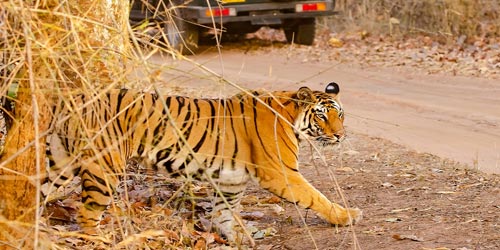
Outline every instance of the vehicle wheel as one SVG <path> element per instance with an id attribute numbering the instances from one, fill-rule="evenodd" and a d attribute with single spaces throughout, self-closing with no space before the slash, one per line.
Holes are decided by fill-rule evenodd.
<path id="1" fill-rule="evenodd" d="M 164 25 L 164 31 L 170 47 L 179 52 L 185 55 L 188 54 L 194 54 L 194 53 L 198 47 L 199 37 L 199 28 L 198 26 L 183 19 L 178 8 L 173 8 L 170 12 L 171 14 Z"/>
<path id="2" fill-rule="evenodd" d="M 310 18 L 306 19 L 301 19 L 296 21 L 298 22 L 287 27 L 284 27 L 284 30 L 286 38 L 289 43 L 293 43 L 307 45 L 312 45 L 314 41 L 315 35 L 315 18 Z"/>

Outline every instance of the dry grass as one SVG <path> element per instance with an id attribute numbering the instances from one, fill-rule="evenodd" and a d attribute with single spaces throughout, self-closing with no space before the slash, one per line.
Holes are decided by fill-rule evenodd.
<path id="1" fill-rule="evenodd" d="M 36 112 L 44 100 L 50 102 L 58 98 L 66 98 L 78 93 L 97 93 L 112 88 L 145 86 L 155 80 L 154 73 L 165 69 L 149 65 L 129 25 L 127 15 L 128 1 L 115 1 L 108 5 L 109 1 L 43 1 L 39 2 L 11 1 L 2 1 L 0 6 L 0 91 L 4 102 L 8 99 L 16 103 L 16 112 L 22 108 L 33 110 L 32 116 L 36 124 L 40 125 L 41 130 L 34 133 L 36 137 L 46 135 L 51 114 L 47 109 L 41 109 L 41 115 L 37 117 Z M 36 247 L 42 249 L 69 249 L 77 246 L 103 246 L 107 248 L 114 244 L 127 249 L 137 244 L 136 238 L 143 238 L 151 235 L 158 236 L 158 232 L 143 228 L 134 230 L 124 227 L 115 227 L 95 237 L 80 234 L 71 227 L 63 227 L 53 224 L 46 218 L 40 216 L 46 208 L 40 205 L 39 195 L 40 191 L 39 181 L 44 171 L 43 159 L 36 164 L 36 172 L 34 168 L 25 173 L 12 163 L 30 147 L 38 148 L 37 152 L 43 152 L 44 141 L 29 139 L 16 151 L 9 142 L 9 133 L 5 142 L 5 131 L 0 131 L 1 146 L 11 146 L 3 155 L 0 165 L 0 179 L 4 192 L 12 196 L 12 201 L 26 200 L 28 205 L 17 207 L 16 219 L 7 218 L 10 201 L 3 196 L 0 201 L 0 249 L 19 249 Z M 19 93 L 30 93 L 39 102 L 35 103 L 31 99 L 25 102 L 20 102 L 7 93 L 12 84 L 19 84 Z M 16 126 L 25 122 L 25 116 L 19 116 L 19 112 L 12 113 L 2 107 L 3 117 Z M 147 77 L 139 80 L 128 81 L 128 77 L 138 65 L 143 68 Z M 24 186 L 15 186 L 10 184 L 18 183 L 21 178 L 28 180 Z M 154 46 L 154 51 L 172 52 L 162 47 Z M 37 189 L 34 194 L 27 190 Z M 28 210 L 29 216 L 22 216 Z M 6 120 L 1 120 L 0 125 L 4 124 Z M 132 207 L 128 203 L 125 207 Z M 33 224 L 34 218 L 38 221 Z"/>
<path id="2" fill-rule="evenodd" d="M 384 0 L 337 0 L 337 9 L 343 13 L 335 17 L 331 25 L 334 29 L 343 30 L 365 30 L 374 33 L 406 35 L 421 34 L 438 37 L 444 42 L 455 41 L 457 37 L 464 36 L 471 41 L 477 38 L 489 39 L 498 37 L 500 33 L 500 2 L 493 0 L 423 0 L 396 1 Z"/>

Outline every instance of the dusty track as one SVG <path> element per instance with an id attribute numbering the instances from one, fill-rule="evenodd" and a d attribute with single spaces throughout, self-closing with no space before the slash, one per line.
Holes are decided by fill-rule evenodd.
<path id="1" fill-rule="evenodd" d="M 292 51 L 267 49 L 263 50 L 232 48 L 227 49 L 223 48 L 221 56 L 213 49 L 189 58 L 223 76 L 230 81 L 246 88 L 274 90 L 281 89 L 296 89 L 304 84 L 316 89 L 322 89 L 325 83 L 335 81 L 341 84 L 342 99 L 348 114 L 346 123 L 348 130 L 373 136 L 385 138 L 421 152 L 426 152 L 458 161 L 476 169 L 491 173 L 500 173 L 500 81 L 494 80 L 443 75 L 428 75 L 410 68 L 396 69 L 364 68 L 351 64 L 334 64 L 306 61 Z M 228 95 L 236 92 L 236 89 L 226 85 L 213 83 L 218 81 L 215 77 L 208 75 L 192 64 L 159 56 L 154 56 L 152 62 L 166 65 L 182 71 L 168 71 L 163 78 L 173 86 L 185 86 L 203 95 Z"/>

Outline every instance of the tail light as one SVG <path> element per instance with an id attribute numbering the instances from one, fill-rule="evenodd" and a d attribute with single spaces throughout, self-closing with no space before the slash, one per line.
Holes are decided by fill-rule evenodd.
<path id="1" fill-rule="evenodd" d="M 326 9 L 326 3 L 322 2 L 318 2 L 320 3 L 305 3 L 297 4 L 295 7 L 295 11 L 298 12 L 318 11 L 325 11 Z"/>
<path id="2" fill-rule="evenodd" d="M 236 9 L 234 8 L 214 8 L 212 9 L 206 9 L 205 14 L 207 17 L 211 17 L 228 16 L 236 16 Z"/>

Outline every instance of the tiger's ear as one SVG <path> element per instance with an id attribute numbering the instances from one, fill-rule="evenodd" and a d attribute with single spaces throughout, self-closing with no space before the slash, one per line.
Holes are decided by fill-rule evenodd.
<path id="1" fill-rule="evenodd" d="M 315 97 L 311 89 L 307 87 L 301 87 L 297 92 L 297 99 L 302 103 L 311 103 L 315 102 Z"/>
<path id="2" fill-rule="evenodd" d="M 339 85 L 337 83 L 333 82 L 332 82 L 328 84 L 325 89 L 325 92 L 329 94 L 338 94 L 340 90 Z"/>

